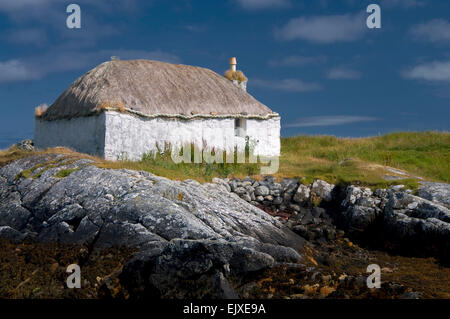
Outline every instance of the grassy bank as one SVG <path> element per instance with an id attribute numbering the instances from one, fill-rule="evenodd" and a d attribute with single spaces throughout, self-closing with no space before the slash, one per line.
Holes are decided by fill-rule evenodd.
<path id="1" fill-rule="evenodd" d="M 450 134 L 446 132 L 402 132 L 381 136 L 355 139 L 326 136 L 301 136 L 281 139 L 282 149 L 277 177 L 287 177 L 298 178 L 307 184 L 317 177 L 333 183 L 358 183 L 372 187 L 384 187 L 390 184 L 407 184 L 414 188 L 417 184 L 416 175 L 428 180 L 450 182 Z M 155 156 L 145 156 L 140 162 L 122 161 L 106 161 L 99 158 L 76 153 L 63 148 L 47 150 L 39 153 L 59 152 L 78 157 L 88 157 L 94 160 L 99 167 L 106 168 L 142 170 L 173 179 L 178 179 L 182 180 L 190 178 L 202 181 L 209 181 L 214 177 L 242 177 L 249 176 L 258 177 L 260 170 L 260 164 L 206 164 L 177 164 L 172 161 L 169 152 Z M 29 155 L 29 152 L 13 148 L 9 150 L 0 152 L 0 166 L 18 158 Z M 389 171 L 389 167 L 407 171 L 410 177 L 405 180 L 387 182 L 383 177 L 385 174 L 398 175 Z"/>
<path id="2" fill-rule="evenodd" d="M 355 139 L 326 136 L 302 136 L 282 139 L 282 154 L 279 175 L 284 176 L 294 176 L 299 175 L 308 178 L 320 178 L 334 182 L 342 182 L 346 183 L 358 181 L 371 185 L 386 184 L 382 177 L 387 172 L 385 166 L 407 171 L 413 176 L 417 176 L 436 181 L 450 182 L 450 134 L 446 132 L 403 132 L 389 134 L 382 136 Z"/>

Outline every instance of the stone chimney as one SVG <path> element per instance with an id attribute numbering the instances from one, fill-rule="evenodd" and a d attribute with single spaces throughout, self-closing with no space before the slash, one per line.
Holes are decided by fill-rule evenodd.
<path id="1" fill-rule="evenodd" d="M 238 80 L 232 80 L 233 84 L 234 84 L 243 90 L 246 91 L 247 83 L 247 81 L 243 81 L 239 82 Z M 229 61 L 230 66 L 230 70 L 234 72 L 236 72 L 237 61 L 236 57 L 231 57 Z"/>

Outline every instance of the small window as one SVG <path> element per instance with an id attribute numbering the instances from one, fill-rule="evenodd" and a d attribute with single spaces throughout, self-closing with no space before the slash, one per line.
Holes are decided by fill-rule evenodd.
<path id="1" fill-rule="evenodd" d="M 245 119 L 237 118 L 235 120 L 234 130 L 235 128 L 235 136 L 244 137 L 245 137 L 246 133 L 246 124 Z"/>

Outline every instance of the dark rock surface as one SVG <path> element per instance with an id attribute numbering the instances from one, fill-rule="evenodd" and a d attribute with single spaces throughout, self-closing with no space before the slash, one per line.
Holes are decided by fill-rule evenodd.
<path id="1" fill-rule="evenodd" d="M 428 253 L 448 259 L 448 252 L 450 248 L 450 212 L 447 206 L 450 197 L 448 184 L 423 182 L 418 191 L 418 196 L 413 195 L 411 190 L 404 189 L 403 185 L 392 186 L 391 189 L 378 189 L 372 192 L 369 188 L 364 188 L 351 185 L 341 189 L 324 181 L 318 180 L 309 185 L 303 185 L 294 179 L 284 179 L 280 183 L 276 183 L 273 178 L 266 177 L 262 182 L 249 179 L 215 180 L 216 183 L 231 184 L 230 190 L 241 188 L 244 183 L 263 185 L 273 194 L 279 197 L 256 196 L 256 201 L 251 201 L 252 204 L 263 209 L 273 215 L 287 220 L 285 224 L 307 240 L 323 242 L 333 240 L 338 232 L 336 226 L 340 227 L 351 236 L 378 244 L 384 244 L 387 239 L 390 244 L 399 245 L 400 249 Z M 253 196 L 252 188 L 237 194 L 245 200 Z M 323 208 L 314 207 L 319 203 Z"/>
<path id="2" fill-rule="evenodd" d="M 103 169 L 93 166 L 91 161 L 86 159 L 75 159 L 62 155 L 51 154 L 24 158 L 0 168 L 0 236 L 19 241 L 26 239 L 42 242 L 52 242 L 82 244 L 92 249 L 116 246 L 137 247 L 142 252 L 124 270 L 132 269 L 144 278 L 147 271 L 151 271 L 152 276 L 143 280 L 161 296 L 171 295 L 181 297 L 235 297 L 228 283 L 227 276 L 254 272 L 272 266 L 278 262 L 301 262 L 301 257 L 297 252 L 306 241 L 276 219 L 232 193 L 223 185 L 213 183 L 202 185 L 195 181 L 174 181 L 144 172 Z M 194 278 L 199 287 L 193 291 L 188 283 Z M 132 281 L 138 285 L 142 283 L 138 279 L 128 282 L 129 289 Z"/>
<path id="3" fill-rule="evenodd" d="M 0 168 L 0 237 L 19 243 L 23 241 L 52 242 L 84 245 L 89 252 L 110 247 L 122 246 L 135 248 L 139 251 L 124 267 L 118 278 L 123 286 L 137 298 L 149 296 L 168 298 L 231 298 L 242 297 L 242 293 L 233 288 L 240 279 L 280 265 L 305 266 L 304 256 L 299 254 L 300 249 L 319 246 L 333 249 L 337 242 L 353 245 L 345 235 L 357 238 L 368 238 L 375 242 L 394 244 L 418 252 L 430 250 L 435 255 L 448 259 L 450 236 L 450 210 L 445 206 L 447 186 L 434 183 L 423 184 L 417 196 L 399 186 L 388 189 L 373 190 L 352 185 L 342 189 L 319 179 L 305 186 L 296 179 L 285 179 L 278 182 L 270 175 L 259 181 L 250 178 L 229 180 L 215 178 L 212 183 L 201 184 L 192 180 L 174 181 L 144 172 L 125 170 L 101 169 L 93 165 L 92 161 L 64 155 L 48 154 L 27 157 Z M 330 254 L 315 256 L 322 265 L 332 263 Z"/>

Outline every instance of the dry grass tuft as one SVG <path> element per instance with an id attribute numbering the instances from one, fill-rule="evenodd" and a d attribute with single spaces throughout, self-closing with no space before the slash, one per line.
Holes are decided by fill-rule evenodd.
<path id="1" fill-rule="evenodd" d="M 101 112 L 108 109 L 115 109 L 122 113 L 124 113 L 126 112 L 126 108 L 122 102 L 118 100 L 119 101 L 109 102 L 102 102 L 99 107 L 99 111 Z"/>
<path id="2" fill-rule="evenodd" d="M 239 70 L 237 71 L 227 70 L 224 75 L 227 79 L 231 81 L 233 80 L 237 80 L 239 83 L 242 82 L 248 81 L 247 77 L 245 76 L 243 72 Z"/>
<path id="3" fill-rule="evenodd" d="M 35 115 L 36 117 L 40 117 L 44 115 L 43 114 L 47 111 L 48 107 L 48 105 L 47 104 L 43 104 L 38 106 L 35 108 Z"/>

